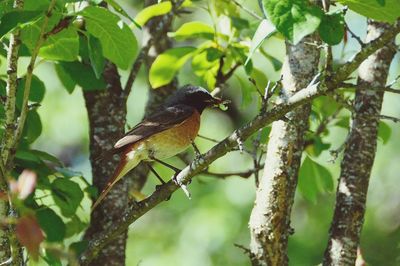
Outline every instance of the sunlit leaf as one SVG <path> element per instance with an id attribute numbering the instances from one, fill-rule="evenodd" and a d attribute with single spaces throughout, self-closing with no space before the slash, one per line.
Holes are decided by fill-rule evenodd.
<path id="1" fill-rule="evenodd" d="M 84 10 L 80 12 L 85 18 L 86 27 L 89 33 L 99 39 L 104 56 L 119 67 L 126 70 L 132 63 L 138 48 L 136 39 L 129 27 L 116 15 L 106 9 L 99 7 L 88 6 Z"/>
<path id="2" fill-rule="evenodd" d="M 215 33 L 213 28 L 209 25 L 202 22 L 196 21 L 192 21 L 184 24 L 175 32 L 172 32 L 168 34 L 169 36 L 174 38 L 178 40 L 184 40 L 190 38 L 202 38 L 211 40 L 214 39 L 214 35 Z"/>
<path id="3" fill-rule="evenodd" d="M 147 21 L 154 17 L 158 16 L 163 15 L 171 11 L 172 7 L 172 5 L 170 1 L 165 1 L 157 4 L 151 5 L 145 8 L 138 13 L 134 20 L 141 26 L 145 25 Z"/>
<path id="4" fill-rule="evenodd" d="M 51 60 L 69 61 L 73 61 L 77 59 L 78 54 L 79 50 L 79 40 L 77 30 L 73 27 L 69 27 L 61 31 L 54 35 L 50 35 L 42 46 L 39 55 L 44 58 Z"/>
<path id="5" fill-rule="evenodd" d="M 197 49 L 193 47 L 176 47 L 168 50 L 158 56 L 152 65 L 150 69 L 149 78 L 150 83 L 153 88 L 157 88 L 167 84 L 171 82 L 180 68 L 184 65 L 187 60 L 193 56 L 193 52 Z"/>
<path id="6" fill-rule="evenodd" d="M 268 17 L 278 30 L 280 32 L 293 43 L 296 44 L 304 37 L 314 32 L 318 27 L 320 23 L 323 12 L 316 6 L 312 5 L 306 0 L 262 0 L 264 10 Z"/>
<path id="7" fill-rule="evenodd" d="M 392 131 L 389 125 L 386 123 L 382 121 L 380 121 L 379 123 L 378 138 L 382 140 L 383 144 L 387 144 L 391 136 L 392 132 Z"/>
<path id="8" fill-rule="evenodd" d="M 102 51 L 101 44 L 98 39 L 92 36 L 88 36 L 88 49 L 91 65 L 95 74 L 98 79 L 100 78 L 103 72 L 105 64 L 105 60 L 102 54 Z"/>
<path id="9" fill-rule="evenodd" d="M 358 13 L 369 18 L 380 21 L 392 23 L 396 21 L 396 19 L 400 17 L 400 0 L 387 0 L 383 1 L 371 0 L 339 0 L 338 2 L 348 6 L 349 8 Z"/>

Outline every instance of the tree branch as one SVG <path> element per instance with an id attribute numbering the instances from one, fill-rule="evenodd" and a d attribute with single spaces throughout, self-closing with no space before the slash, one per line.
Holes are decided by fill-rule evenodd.
<path id="1" fill-rule="evenodd" d="M 260 129 L 281 118 L 288 112 L 301 105 L 309 102 L 319 96 L 323 95 L 329 90 L 335 90 L 340 82 L 343 82 L 359 65 L 363 61 L 371 54 L 382 47 L 400 31 L 400 23 L 398 23 L 376 40 L 366 45 L 364 49 L 357 54 L 352 61 L 345 64 L 337 71 L 337 77 L 320 83 L 311 83 L 308 87 L 301 90 L 292 96 L 285 102 L 276 105 L 268 111 L 259 115 L 245 126 L 236 130 L 228 137 L 219 143 L 206 153 L 202 157 L 194 161 L 180 172 L 176 177 L 177 184 L 173 181 L 172 180 L 161 186 L 152 194 L 147 198 L 139 202 L 132 202 L 124 214 L 119 217 L 112 225 L 109 230 L 97 235 L 90 241 L 87 250 L 80 255 L 80 265 L 87 265 L 106 244 L 128 228 L 135 221 L 160 203 L 166 200 L 179 188 L 179 184 L 188 184 L 194 176 L 204 170 L 210 164 L 230 151 L 237 146 L 238 139 L 245 140 Z"/>
<path id="2" fill-rule="evenodd" d="M 11 147 L 9 147 L 8 152 L 8 156 L 4 159 L 6 159 L 6 164 L 5 162 L 6 169 L 10 169 L 12 164 L 13 159 L 16 151 L 17 146 L 22 135 L 24 126 L 28 111 L 28 101 L 30 92 L 33 73 L 35 62 L 42 44 L 45 40 L 45 35 L 46 35 L 45 31 L 48 24 L 49 19 L 52 15 L 52 11 L 56 3 L 56 0 L 52 0 L 50 3 L 47 11 L 44 18 L 39 37 L 33 50 L 31 56 L 30 62 L 27 68 L 27 72 L 25 80 L 24 91 L 22 105 L 21 113 L 18 121 L 18 125 L 13 139 Z"/>
<path id="3" fill-rule="evenodd" d="M 380 115 L 384 92 L 383 90 L 378 90 L 374 91 L 369 88 L 374 87 L 385 86 L 390 64 L 395 53 L 393 36 L 392 40 L 388 40 L 382 49 L 376 52 L 363 62 L 359 69 L 357 87 L 360 88 L 356 93 L 354 106 L 352 126 L 344 147 L 345 147 L 343 158 L 341 165 L 341 171 L 337 189 L 335 210 L 330 230 L 330 235 L 324 258 L 323 265 L 354 265 L 356 260 L 366 205 L 368 185 L 376 151 L 377 136 L 380 118 L 388 118 L 390 117 Z M 389 26 L 386 24 L 369 21 L 367 39 L 374 39 L 379 37 Z"/>

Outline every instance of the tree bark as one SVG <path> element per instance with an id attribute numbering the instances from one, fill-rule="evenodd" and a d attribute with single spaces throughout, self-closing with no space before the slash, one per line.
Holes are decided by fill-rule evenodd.
<path id="1" fill-rule="evenodd" d="M 257 188 L 255 204 L 252 211 L 249 224 L 251 239 L 250 246 L 252 265 L 288 265 L 287 249 L 288 239 L 293 230 L 290 226 L 290 215 L 297 183 L 297 179 L 304 143 L 304 134 L 308 127 L 308 119 L 310 111 L 310 104 L 306 104 L 285 115 L 287 119 L 273 122 L 267 149 L 267 156 L 265 162 L 264 173 Z M 296 92 L 307 86 L 317 73 L 320 53 L 318 47 L 307 44 L 317 41 L 316 35 L 306 37 L 297 45 L 286 44 L 287 55 L 282 70 L 283 76 L 282 83 L 283 87 L 280 97 L 280 101 L 285 101 Z"/>
<path id="2" fill-rule="evenodd" d="M 93 183 L 100 191 L 105 187 L 115 168 L 119 161 L 118 156 L 107 158 L 103 160 L 96 160 L 106 151 L 111 149 L 115 141 L 124 134 L 126 118 L 126 98 L 121 87 L 120 78 L 116 66 L 108 62 L 103 74 L 107 86 L 107 90 L 85 91 L 84 95 L 89 121 L 90 149 L 90 159 L 92 167 Z M 122 214 L 127 207 L 128 201 L 128 188 L 126 184 L 126 179 L 121 179 L 109 193 L 104 201 L 91 214 L 91 224 L 85 235 L 85 239 L 91 240 L 95 234 L 106 230 L 112 227 L 113 222 Z M 126 245 L 127 231 L 126 231 L 102 249 L 96 258 L 92 261 L 91 265 L 125 265 L 125 249 Z"/>
<path id="3" fill-rule="evenodd" d="M 85 101 L 88 113 L 90 129 L 90 158 L 92 166 L 93 183 L 101 192 L 112 175 L 119 160 L 118 155 L 104 161 L 95 160 L 107 150 L 111 149 L 116 140 L 124 134 L 126 118 L 126 101 L 131 88 L 122 89 L 118 72 L 114 64 L 109 63 L 103 73 L 108 89 L 103 91 L 84 92 Z M 140 192 L 147 180 L 148 168 L 141 164 L 119 182 L 115 186 L 109 193 L 107 197 L 91 215 L 91 224 L 85 235 L 85 239 L 91 240 L 97 235 L 111 228 L 114 222 L 120 217 L 127 207 L 129 188 Z M 172 43 L 166 34 L 170 29 L 173 17 L 172 13 L 163 16 L 154 18 L 149 21 L 146 27 L 150 34 L 152 54 L 146 53 L 143 58 L 147 68 L 149 68 L 157 55 L 172 47 Z M 124 265 L 127 234 L 127 230 L 109 244 L 105 246 L 89 265 Z M 175 81 L 159 89 L 150 91 L 145 116 L 152 113 L 176 87 L 177 82 Z M 148 1 L 147 5 L 154 4 L 158 1 Z M 132 70 L 137 72 L 139 69 Z"/>
<path id="4" fill-rule="evenodd" d="M 366 205 L 366 199 L 370 175 L 373 164 L 376 151 L 377 135 L 379 123 L 379 119 L 383 98 L 383 90 L 376 89 L 385 87 L 390 65 L 396 50 L 392 40 L 383 48 L 377 51 L 361 64 L 359 69 L 358 80 L 354 106 L 353 120 L 341 165 L 341 171 L 337 189 L 335 210 L 330 232 L 330 236 L 324 259 L 324 265 L 354 265 L 356 258 L 364 216 Z M 371 41 L 379 37 L 389 26 L 385 24 L 370 21 L 368 25 L 367 41 Z"/>

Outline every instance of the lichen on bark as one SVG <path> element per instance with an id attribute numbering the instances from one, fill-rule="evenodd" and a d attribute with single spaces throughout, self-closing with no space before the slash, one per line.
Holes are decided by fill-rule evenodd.
<path id="1" fill-rule="evenodd" d="M 293 230 L 290 226 L 290 215 L 297 183 L 297 179 L 304 143 L 304 134 L 308 127 L 308 119 L 310 111 L 310 104 L 306 104 L 285 115 L 285 120 L 280 120 L 273 123 L 268 144 L 264 172 L 257 189 L 255 203 L 251 215 L 249 223 L 251 239 L 250 246 L 251 253 L 250 258 L 253 265 L 288 265 L 287 250 L 288 238 Z M 296 92 L 306 87 L 318 72 L 318 65 L 320 54 L 319 50 L 315 45 L 309 45 L 317 40 L 316 35 L 306 37 L 297 45 L 286 43 L 287 54 L 282 71 L 282 91 L 279 100 L 284 102 Z"/>
<path id="2" fill-rule="evenodd" d="M 341 165 L 341 171 L 337 189 L 335 210 L 330 230 L 330 236 L 324 259 L 323 265 L 354 265 L 357 255 L 357 248 L 359 244 L 366 206 L 366 200 L 369 181 L 376 151 L 379 117 L 383 100 L 383 90 L 377 90 L 385 87 L 390 64 L 396 51 L 393 40 L 388 42 L 385 46 L 370 56 L 360 65 L 357 84 L 358 88 L 356 92 L 350 132 L 345 146 L 344 155 Z M 369 21 L 368 28 L 367 43 L 379 37 L 390 26 L 385 24 L 372 21 Z"/>

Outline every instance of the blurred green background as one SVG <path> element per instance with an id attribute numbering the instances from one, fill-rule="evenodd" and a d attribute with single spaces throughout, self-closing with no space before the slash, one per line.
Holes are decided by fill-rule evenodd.
<path id="1" fill-rule="evenodd" d="M 188 199 L 182 191 L 177 191 L 170 200 L 159 205 L 130 227 L 127 251 L 127 265 L 155 266 L 180 265 L 202 266 L 213 265 L 250 265 L 249 260 L 242 250 L 234 246 L 235 243 L 245 246 L 249 245 L 248 221 L 254 200 L 255 192 L 254 178 L 245 179 L 238 177 L 230 177 L 225 180 L 199 175 L 189 187 L 193 199 Z M 368 197 L 366 220 L 362 236 L 361 246 L 364 258 L 371 265 L 400 265 L 400 188 L 399 184 L 400 162 L 400 126 L 388 121 L 393 135 L 385 145 L 380 141 L 371 179 Z M 77 88 L 70 96 L 58 80 L 53 65 L 42 62 L 34 72 L 46 83 L 47 90 L 42 106 L 38 109 L 43 123 L 43 133 L 33 146 L 46 151 L 62 159 L 65 164 L 74 170 L 82 172 L 86 179 L 91 181 L 91 171 L 88 159 L 88 121 L 81 90 Z M 290 238 L 289 247 L 290 265 L 318 265 L 321 261 L 327 241 L 329 227 L 334 205 L 334 193 L 319 194 L 316 204 L 307 201 L 297 192 L 291 223 L 296 233 Z M 219 110 L 208 110 L 203 114 L 200 134 L 219 140 L 227 136 L 238 126 L 248 121 L 255 115 L 257 103 L 254 94 L 253 103 L 243 107 L 239 82 L 233 77 L 223 95 L 233 98 L 233 103 L 242 114 L 240 121 L 234 121 L 225 113 Z M 143 69 L 135 83 L 128 101 L 128 125 L 133 126 L 142 119 L 149 90 L 146 73 Z M 253 165 L 249 155 L 231 152 L 211 165 L 210 169 L 214 172 L 230 172 L 250 169 Z M 347 45 L 340 44 L 334 47 L 335 62 L 345 62 L 360 46 L 351 38 Z M 383 114 L 400 117 L 399 95 L 387 94 L 384 101 Z M 332 127 L 330 133 L 324 140 L 332 145 L 332 149 L 339 147 L 345 139 L 347 131 L 338 127 Z M 282 61 L 284 57 L 284 44 L 282 40 L 273 38 L 264 43 L 263 47 Z M 280 74 L 274 71 L 271 63 L 256 54 L 254 64 L 272 80 L 279 79 Z M 352 29 L 361 36 L 365 36 L 366 26 L 366 19 L 353 13 L 347 17 L 347 21 Z M 339 172 L 340 156 L 334 164 L 330 163 L 331 155 L 326 151 L 315 160 L 329 168 L 336 182 Z M 179 74 L 180 84 L 190 83 L 199 84 L 198 78 L 191 73 L 190 64 L 186 64 Z M 200 20 L 211 23 L 209 15 L 203 9 L 195 9 L 193 14 L 185 17 L 189 20 Z M 399 52 L 392 64 L 389 81 L 400 75 Z M 136 14 L 141 7 L 140 1 L 126 2 L 124 6 L 130 14 Z M 212 147 L 213 143 L 199 138 L 196 142 L 203 153 Z M 80 215 L 87 221 L 90 207 L 89 199 L 85 199 Z M 150 195 L 156 184 L 155 178 L 151 176 L 143 192 Z M 171 172 L 163 167 L 157 166 L 158 172 L 166 179 L 171 176 Z M 176 159 L 170 159 L 171 163 L 183 168 L 183 163 Z M 245 5 L 260 13 L 256 4 Z M 143 33 L 135 29 L 136 36 L 140 39 Z M 176 25 L 182 24 L 182 19 L 176 19 Z M 122 80 L 126 79 L 126 73 L 122 72 Z M 6 67 L 2 63 L 1 72 Z M 250 17 L 244 12 L 243 17 Z M 23 60 L 22 65 L 27 63 Z"/>

